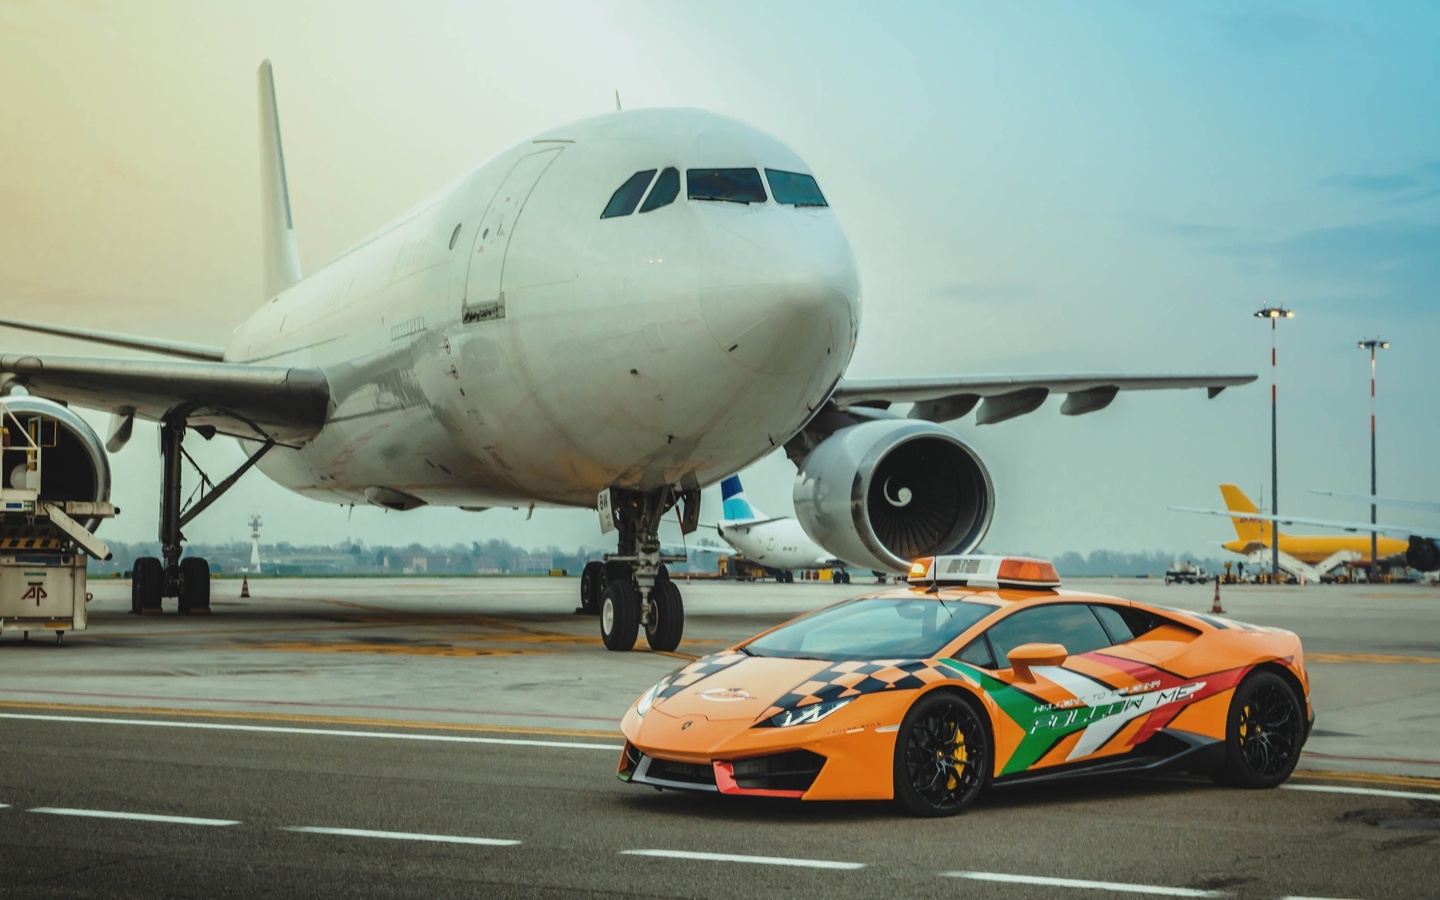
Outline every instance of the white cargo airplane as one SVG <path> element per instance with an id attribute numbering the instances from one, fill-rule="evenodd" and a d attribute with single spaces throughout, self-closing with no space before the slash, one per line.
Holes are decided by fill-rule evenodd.
<path id="1" fill-rule="evenodd" d="M 749 503 L 739 476 L 735 475 L 722 480 L 722 515 L 714 526 L 721 537 L 746 558 L 775 572 L 778 581 L 793 582 L 793 571 L 800 570 L 835 569 L 835 583 L 849 583 L 848 566 L 811 539 L 797 520 L 790 517 L 768 517 Z"/>
<path id="2" fill-rule="evenodd" d="M 797 517 L 807 533 L 834 555 L 878 570 L 905 571 L 914 556 L 967 552 L 983 538 L 994 510 L 991 480 L 978 455 L 939 422 L 957 419 L 978 405 L 979 425 L 1035 411 L 1051 392 L 1066 392 L 1065 415 L 1099 411 L 1122 389 L 1207 388 L 1212 396 L 1255 375 L 1111 375 L 972 376 L 875 380 L 844 379 L 860 323 L 859 286 L 849 244 L 807 164 L 786 145 L 738 121 L 690 108 L 615 112 L 555 129 L 492 158 L 307 278 L 301 275 L 269 61 L 259 67 L 265 296 L 222 348 L 5 319 L 2 324 L 173 357 L 160 361 L 15 353 L 0 355 L 0 373 L 32 395 L 10 400 L 59 425 L 56 449 L 46 456 L 44 487 L 51 496 L 109 497 L 108 451 L 124 446 L 136 416 L 162 423 L 162 557 L 135 561 L 132 609 L 158 613 L 162 597 L 177 597 L 182 613 L 209 609 L 208 565 L 181 557 L 184 525 L 253 465 L 279 484 L 317 500 L 409 510 L 426 504 L 466 508 L 540 505 L 599 508 L 603 529 L 618 530 L 618 552 L 585 568 L 581 606 L 599 613 L 606 647 L 629 650 L 642 625 L 652 648 L 673 649 L 682 637 L 683 599 L 665 573 L 657 531 L 662 514 L 678 504 L 687 533 L 697 525 L 700 489 L 783 446 L 799 468 L 794 494 Z M 188 432 L 237 436 L 251 456 L 188 511 L 182 509 L 182 442 Z M 113 412 L 106 444 L 62 403 Z M 891 404 L 914 404 L 906 418 L 889 410 Z"/>

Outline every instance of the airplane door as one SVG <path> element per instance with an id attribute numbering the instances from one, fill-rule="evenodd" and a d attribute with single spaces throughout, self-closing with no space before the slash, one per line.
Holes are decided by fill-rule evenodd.
<path id="1" fill-rule="evenodd" d="M 496 191 L 475 233 L 475 242 L 471 253 L 465 296 L 462 302 L 462 321 L 466 323 L 503 319 L 505 315 L 505 301 L 502 285 L 504 261 L 510 238 L 531 191 L 562 148 L 555 147 L 527 155 L 517 162 Z"/>

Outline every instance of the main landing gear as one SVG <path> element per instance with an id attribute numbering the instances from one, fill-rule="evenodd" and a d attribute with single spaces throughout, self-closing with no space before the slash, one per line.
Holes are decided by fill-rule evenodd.
<path id="1" fill-rule="evenodd" d="M 657 532 L 664 513 L 680 504 L 682 533 L 688 534 L 698 528 L 699 490 L 677 492 L 667 488 L 648 492 L 613 489 L 601 495 L 602 528 L 619 531 L 618 552 L 587 564 L 581 576 L 581 613 L 599 614 L 602 640 L 609 651 L 632 650 L 642 626 L 651 650 L 673 652 L 682 638 L 684 623 L 683 599 L 677 586 L 670 580 L 665 562 L 684 562 L 686 557 L 663 555 Z"/>
<path id="2" fill-rule="evenodd" d="M 208 614 L 210 610 L 210 568 L 206 559 L 194 557 L 181 558 L 184 538 L 181 529 L 235 484 L 241 476 L 275 445 L 268 439 L 235 472 L 218 484 L 212 482 L 182 447 L 187 427 L 185 413 L 177 411 L 162 423 L 160 432 L 163 467 L 159 535 L 164 559 L 141 557 L 134 561 L 132 572 L 132 614 L 157 615 L 162 613 L 162 598 L 176 597 L 180 614 Z M 182 508 L 182 460 L 187 461 L 200 474 L 199 499 L 188 508 Z M 212 427 L 195 429 L 207 440 L 216 434 Z"/>

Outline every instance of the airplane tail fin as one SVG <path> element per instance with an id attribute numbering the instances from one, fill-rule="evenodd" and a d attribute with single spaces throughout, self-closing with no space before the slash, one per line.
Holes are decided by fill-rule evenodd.
<path id="1" fill-rule="evenodd" d="M 738 476 L 730 476 L 722 482 L 723 519 L 729 521 L 741 521 L 761 518 L 762 516 L 746 499 L 744 489 Z"/>
<path id="2" fill-rule="evenodd" d="M 1220 488 L 1227 509 L 1233 513 L 1232 521 L 1240 540 L 1247 542 L 1270 546 L 1273 523 L 1245 515 L 1247 513 L 1258 513 L 1257 506 L 1234 484 L 1221 484 Z"/>
<path id="3" fill-rule="evenodd" d="M 267 58 L 258 69 L 258 81 L 262 191 L 262 251 L 265 281 L 266 300 L 301 280 L 298 248 L 291 210 L 271 63 Z"/>

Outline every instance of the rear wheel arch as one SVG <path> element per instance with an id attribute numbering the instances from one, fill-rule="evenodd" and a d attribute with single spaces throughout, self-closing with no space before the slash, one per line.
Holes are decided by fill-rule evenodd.
<path id="1" fill-rule="evenodd" d="M 1270 672 L 1280 677 L 1290 686 L 1301 706 L 1303 713 L 1308 703 L 1307 694 L 1299 679 L 1290 668 L 1278 660 L 1272 660 L 1254 665 L 1250 671 L 1246 673 L 1246 677 L 1256 672 Z"/>

